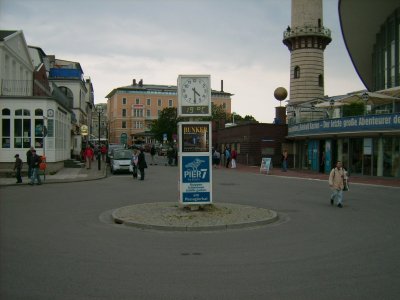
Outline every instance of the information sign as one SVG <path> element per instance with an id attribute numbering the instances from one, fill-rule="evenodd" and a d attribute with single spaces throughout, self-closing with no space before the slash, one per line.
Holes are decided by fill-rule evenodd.
<path id="1" fill-rule="evenodd" d="M 270 168 L 272 168 L 272 165 L 271 158 L 262 158 L 262 161 L 260 167 L 260 173 L 262 172 L 266 172 L 268 175 L 269 173 Z"/>
<path id="2" fill-rule="evenodd" d="M 81 135 L 84 136 L 88 135 L 88 126 L 86 125 L 82 125 L 80 129 Z"/>
<path id="3" fill-rule="evenodd" d="M 181 122 L 178 129 L 180 145 L 179 149 L 180 173 L 180 202 L 183 204 L 194 204 L 192 205 L 208 204 L 212 203 L 212 180 L 211 149 L 210 145 L 211 135 L 211 122 Z"/>
<path id="4" fill-rule="evenodd" d="M 183 156 L 181 160 L 181 202 L 185 204 L 198 204 L 211 203 L 211 184 L 210 177 L 211 179 L 210 169 L 211 171 L 210 156 L 202 156 L 194 155 L 192 156 Z"/>

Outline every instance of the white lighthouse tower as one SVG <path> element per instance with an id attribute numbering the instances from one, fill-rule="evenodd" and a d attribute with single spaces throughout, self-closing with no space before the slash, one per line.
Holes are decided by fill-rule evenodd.
<path id="1" fill-rule="evenodd" d="M 323 26 L 323 9 L 322 0 L 292 0 L 291 5 L 291 25 L 285 30 L 283 42 L 288 48 L 291 53 L 290 92 L 289 105 L 294 106 L 303 102 L 324 97 L 324 50 L 331 41 L 331 31 Z"/>

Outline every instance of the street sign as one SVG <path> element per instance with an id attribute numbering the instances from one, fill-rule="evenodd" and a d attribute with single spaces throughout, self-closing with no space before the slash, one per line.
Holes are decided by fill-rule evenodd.
<path id="1" fill-rule="evenodd" d="M 88 126 L 86 125 L 82 125 L 80 128 L 81 135 L 84 136 L 88 135 Z"/>

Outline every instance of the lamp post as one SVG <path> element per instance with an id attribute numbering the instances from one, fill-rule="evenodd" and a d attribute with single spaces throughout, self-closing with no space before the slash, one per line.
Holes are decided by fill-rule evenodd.
<path id="1" fill-rule="evenodd" d="M 334 108 L 335 101 L 332 99 L 330 99 L 329 104 L 330 104 L 331 114 L 330 118 L 332 119 L 333 118 Z"/>
<path id="2" fill-rule="evenodd" d="M 311 106 L 311 121 L 314 121 L 313 117 L 314 109 L 315 111 L 315 106 L 313 103 Z"/>
<path id="3" fill-rule="evenodd" d="M 100 141 L 101 135 L 101 128 L 100 126 L 101 114 L 103 111 L 103 110 L 102 106 L 98 105 L 96 106 L 96 110 L 98 114 L 98 144 L 99 150 L 97 155 L 98 165 L 98 170 L 101 170 L 101 156 L 100 145 L 101 139 Z"/>
<path id="4" fill-rule="evenodd" d="M 369 99 L 369 96 L 367 92 L 364 92 L 361 96 L 361 97 L 364 102 L 364 115 L 367 115 L 367 103 Z"/>

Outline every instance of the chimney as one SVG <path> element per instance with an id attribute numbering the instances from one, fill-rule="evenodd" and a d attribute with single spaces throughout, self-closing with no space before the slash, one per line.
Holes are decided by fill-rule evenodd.
<path id="1" fill-rule="evenodd" d="M 221 80 L 221 92 L 224 92 L 223 87 L 223 80 Z"/>
<path id="2" fill-rule="evenodd" d="M 144 86 L 143 85 L 143 79 L 140 79 L 139 84 L 140 87 Z"/>
<path id="3" fill-rule="evenodd" d="M 136 79 L 133 79 L 133 84 L 131 85 L 136 86 Z"/>

